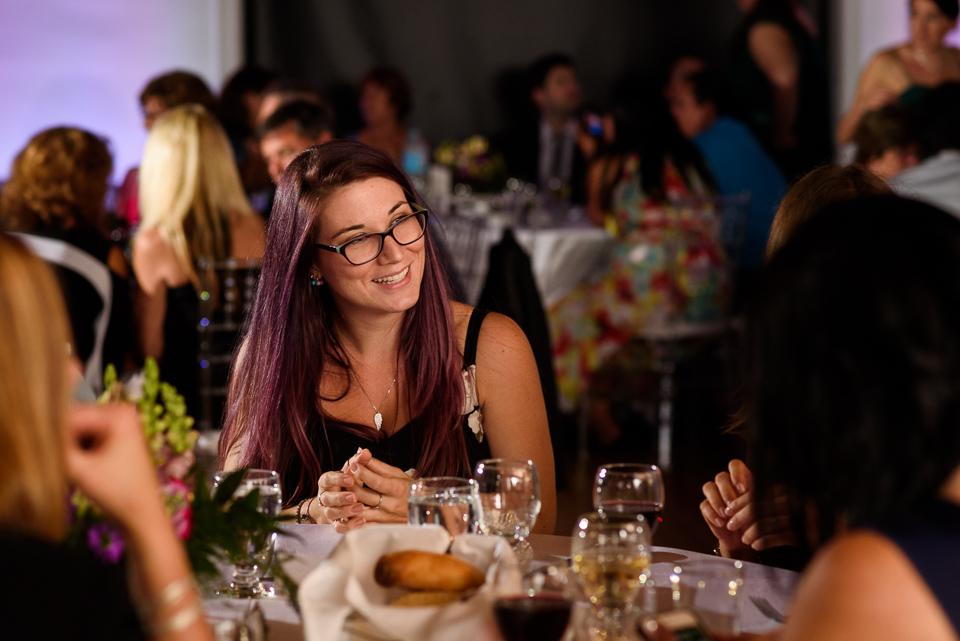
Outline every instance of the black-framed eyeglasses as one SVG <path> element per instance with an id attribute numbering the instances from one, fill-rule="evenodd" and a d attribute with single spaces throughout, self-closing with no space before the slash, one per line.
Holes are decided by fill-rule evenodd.
<path id="1" fill-rule="evenodd" d="M 422 238 L 426 230 L 428 210 L 420 210 L 413 213 L 396 219 L 391 225 L 389 229 L 383 232 L 376 232 L 362 235 L 336 246 L 315 243 L 316 247 L 339 254 L 353 265 L 361 265 L 375 260 L 382 251 L 385 238 L 390 235 L 396 243 L 402 246 L 409 245 Z"/>

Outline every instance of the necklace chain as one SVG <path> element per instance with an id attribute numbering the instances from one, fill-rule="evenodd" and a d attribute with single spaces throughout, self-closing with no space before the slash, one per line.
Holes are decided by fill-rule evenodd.
<path id="1" fill-rule="evenodd" d="M 378 406 L 374 404 L 365 389 L 359 377 L 355 374 L 356 379 L 364 395 L 375 411 L 374 418 L 375 425 L 377 430 L 380 430 L 382 425 L 382 414 L 378 408 Z M 383 399 L 380 404 L 380 407 L 382 407 L 389 395 L 397 379 L 397 376 L 395 376 L 388 389 Z"/>

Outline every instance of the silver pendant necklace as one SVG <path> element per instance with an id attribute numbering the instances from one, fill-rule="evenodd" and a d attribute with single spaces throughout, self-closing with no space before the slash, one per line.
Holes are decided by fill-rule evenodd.
<path id="1" fill-rule="evenodd" d="M 375 426 L 378 431 L 381 429 L 383 418 L 381 413 L 378 408 L 378 406 L 373 403 L 366 391 L 359 377 L 355 375 L 357 382 L 360 386 L 363 393 L 375 411 L 374 418 Z M 390 393 L 396 381 L 397 377 L 395 376 L 383 399 L 379 405 L 382 407 Z"/>

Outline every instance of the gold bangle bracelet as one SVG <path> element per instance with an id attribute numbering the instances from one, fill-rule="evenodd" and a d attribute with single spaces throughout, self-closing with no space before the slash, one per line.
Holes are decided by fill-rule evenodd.
<path id="1" fill-rule="evenodd" d="M 185 629 L 191 625 L 198 619 L 202 613 L 202 609 L 198 601 L 194 600 L 189 606 L 171 615 L 156 623 L 149 626 L 149 632 L 154 636 L 160 636 L 168 633 L 177 632 Z"/>

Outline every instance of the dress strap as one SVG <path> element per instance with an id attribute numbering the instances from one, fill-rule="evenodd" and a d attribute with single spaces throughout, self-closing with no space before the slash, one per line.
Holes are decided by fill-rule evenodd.
<path id="1" fill-rule="evenodd" d="M 474 309 L 471 315 L 468 326 L 465 342 L 463 358 L 465 370 L 476 363 L 476 355 L 478 338 L 482 323 L 488 312 L 488 310 Z"/>

